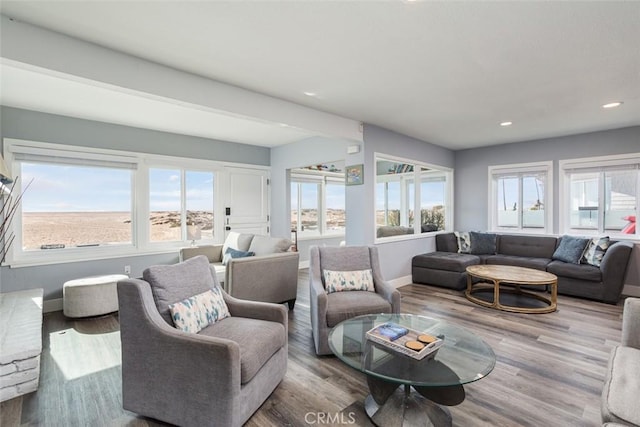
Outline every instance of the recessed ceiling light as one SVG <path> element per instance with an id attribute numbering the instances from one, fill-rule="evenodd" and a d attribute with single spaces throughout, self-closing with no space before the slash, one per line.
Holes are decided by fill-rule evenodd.
<path id="1" fill-rule="evenodd" d="M 614 108 L 619 106 L 623 104 L 623 102 L 613 102 L 609 103 L 602 105 L 602 108 L 608 109 L 610 108 Z"/>
<path id="2" fill-rule="evenodd" d="M 310 97 L 314 97 L 317 96 L 317 93 L 309 91 L 304 91 L 303 94 Z"/>
<path id="3" fill-rule="evenodd" d="M 513 124 L 511 121 L 504 121 L 506 122 L 501 122 L 500 125 L 504 127 L 509 126 Z"/>

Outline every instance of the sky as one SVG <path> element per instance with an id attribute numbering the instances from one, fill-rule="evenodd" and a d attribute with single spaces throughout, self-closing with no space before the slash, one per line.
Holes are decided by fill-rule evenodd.
<path id="1" fill-rule="evenodd" d="M 22 206 L 23 212 L 109 212 L 114 211 L 125 212 L 131 210 L 131 198 L 133 171 L 126 169 L 56 165 L 23 162 L 21 174 L 23 185 L 34 179 L 23 197 Z M 180 170 L 150 169 L 150 211 L 163 210 L 180 210 Z M 186 176 L 187 210 L 213 210 L 213 173 L 205 172 L 187 171 Z"/>

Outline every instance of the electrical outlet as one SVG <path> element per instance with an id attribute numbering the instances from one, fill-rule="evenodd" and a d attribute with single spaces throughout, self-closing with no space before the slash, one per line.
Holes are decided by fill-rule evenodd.
<path id="1" fill-rule="evenodd" d="M 131 274 L 131 266 L 129 265 L 125 265 L 124 268 L 124 273 L 128 275 Z"/>

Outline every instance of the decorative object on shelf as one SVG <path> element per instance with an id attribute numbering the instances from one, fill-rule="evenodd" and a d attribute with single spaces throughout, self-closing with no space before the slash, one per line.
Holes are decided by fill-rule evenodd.
<path id="1" fill-rule="evenodd" d="M 200 240 L 202 237 L 201 229 L 200 226 L 194 223 L 188 223 L 187 226 L 187 240 L 191 240 L 191 246 L 194 247 L 196 246 L 196 240 Z"/>
<path id="2" fill-rule="evenodd" d="M 346 185 L 359 185 L 363 184 L 363 164 L 349 166 L 347 166 L 346 169 L 345 181 Z"/>

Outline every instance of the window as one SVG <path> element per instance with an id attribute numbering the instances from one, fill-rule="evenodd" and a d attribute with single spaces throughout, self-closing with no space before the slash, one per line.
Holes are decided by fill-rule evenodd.
<path id="1" fill-rule="evenodd" d="M 345 206 L 345 194 L 344 173 L 336 170 L 329 171 L 305 168 L 299 168 L 291 170 L 291 226 L 293 230 L 297 230 L 299 237 L 308 237 L 340 234 L 344 233 L 346 223 Z"/>
<path id="2" fill-rule="evenodd" d="M 219 174 L 229 174 L 237 168 L 217 162 L 137 153 L 18 140 L 6 138 L 4 142 L 5 154 L 13 175 L 18 177 L 23 189 L 29 183 L 12 223 L 15 239 L 7 257 L 8 264 L 17 266 L 105 258 L 162 251 L 174 251 L 190 242 L 208 244 L 222 240 L 222 212 L 214 222 L 215 209 L 223 209 L 223 204 L 216 206 L 214 197 L 226 197 L 215 185 Z"/>
<path id="3" fill-rule="evenodd" d="M 381 238 L 407 234 L 417 234 L 445 230 L 450 228 L 452 212 L 450 200 L 452 200 L 452 171 L 448 169 L 390 157 L 382 155 L 376 155 L 376 237 Z"/>
<path id="4" fill-rule="evenodd" d="M 195 171 L 178 169 L 149 168 L 149 200 L 150 214 L 149 218 L 150 242 L 175 241 L 209 239 L 213 239 L 213 204 L 214 178 L 212 172 Z"/>
<path id="5" fill-rule="evenodd" d="M 562 161 L 560 165 L 562 181 L 561 186 L 565 196 L 561 214 L 563 219 L 563 232 L 588 235 L 607 234 L 627 237 L 638 236 L 638 232 L 635 226 L 640 197 L 640 153 L 622 156 L 610 156 L 595 158 Z"/>
<path id="6" fill-rule="evenodd" d="M 542 162 L 540 163 L 494 166 L 489 166 L 490 194 L 489 213 L 491 230 L 523 231 L 528 232 L 552 232 L 551 205 L 552 198 L 547 184 L 552 181 L 552 162 Z"/>
<path id="7" fill-rule="evenodd" d="M 47 250 L 105 245 L 133 245 L 132 224 L 132 206 L 131 199 L 133 174 L 131 169 L 103 166 L 78 166 L 60 159 L 47 162 L 34 156 L 24 156 L 18 173 L 23 183 L 32 182 L 22 199 L 22 247 L 24 251 Z"/>

